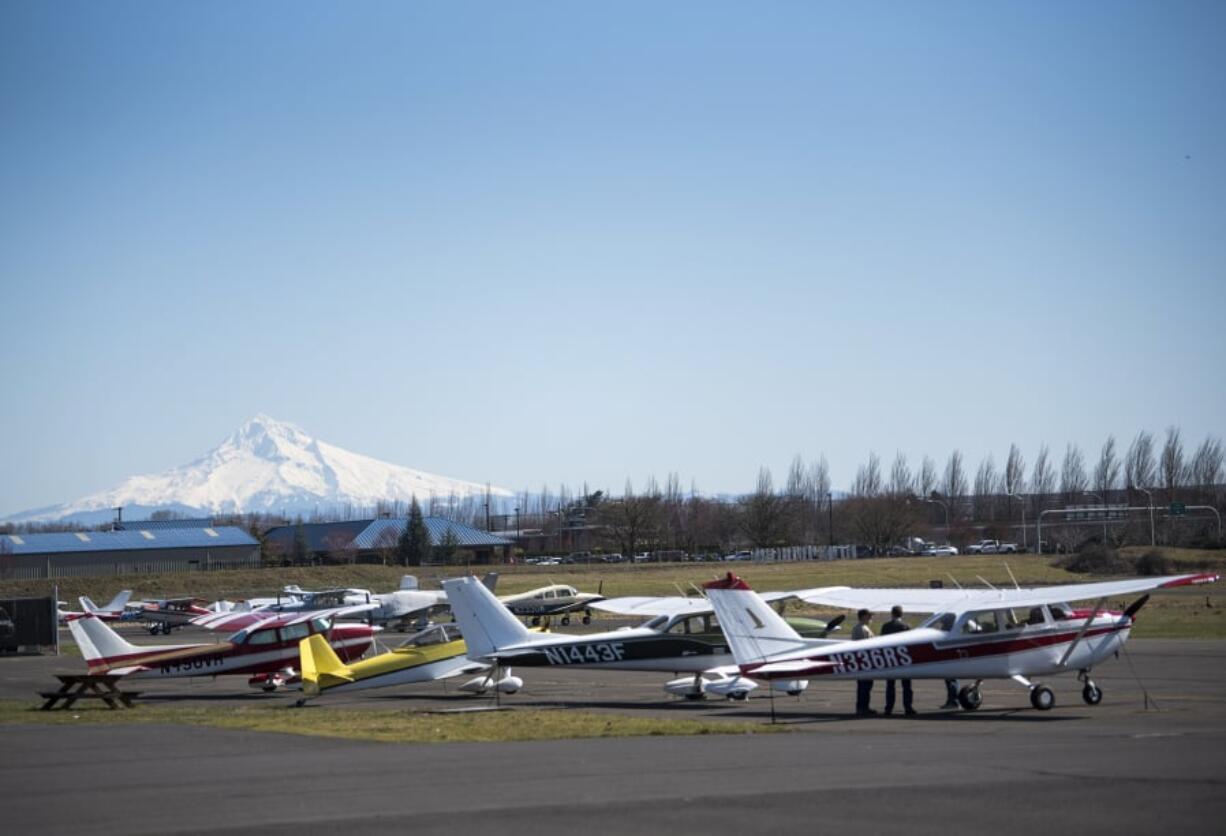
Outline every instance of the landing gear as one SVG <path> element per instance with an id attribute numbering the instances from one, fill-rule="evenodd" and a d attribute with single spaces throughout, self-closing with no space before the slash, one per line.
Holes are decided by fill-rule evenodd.
<path id="1" fill-rule="evenodd" d="M 958 693 L 957 699 L 962 708 L 966 710 L 971 711 L 978 709 L 982 703 L 982 696 L 978 682 L 973 685 L 962 687 Z"/>
<path id="2" fill-rule="evenodd" d="M 582 619 L 582 625 L 590 625 L 592 619 L 592 615 L 590 610 L 586 610 Z"/>
<path id="3" fill-rule="evenodd" d="M 1087 705 L 1094 706 L 1098 705 L 1102 699 L 1102 691 L 1089 677 L 1089 670 L 1081 670 L 1078 675 L 1078 679 L 1083 682 L 1082 699 Z"/>
<path id="4" fill-rule="evenodd" d="M 530 626 L 534 627 L 539 626 L 541 620 L 540 616 L 531 616 Z"/>
<path id="5" fill-rule="evenodd" d="M 570 622 L 570 618 L 569 615 L 563 615 L 560 620 L 561 626 L 569 626 Z"/>
<path id="6" fill-rule="evenodd" d="M 1035 709 L 1043 711 L 1049 710 L 1054 706 L 1055 702 L 1054 692 L 1048 687 L 1043 685 L 1039 685 L 1032 688 L 1030 692 L 1030 701 Z"/>

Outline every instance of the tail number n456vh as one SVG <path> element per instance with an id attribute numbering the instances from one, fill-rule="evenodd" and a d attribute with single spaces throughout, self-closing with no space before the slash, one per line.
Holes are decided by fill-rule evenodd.
<path id="1" fill-rule="evenodd" d="M 586 664 L 621 661 L 624 657 L 624 646 L 622 642 L 604 642 L 584 645 L 577 645 L 542 648 L 549 663 L 553 665 Z"/>

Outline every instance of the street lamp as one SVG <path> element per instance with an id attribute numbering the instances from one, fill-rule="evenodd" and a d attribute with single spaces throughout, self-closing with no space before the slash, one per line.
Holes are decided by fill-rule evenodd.
<path id="1" fill-rule="evenodd" d="M 950 538 L 950 521 L 948 504 L 942 500 L 934 498 L 922 498 L 923 502 L 931 504 L 938 504 L 943 508 L 945 519 L 946 539 L 948 545 Z"/>
<path id="2" fill-rule="evenodd" d="M 1151 530 L 1151 547 L 1156 545 L 1154 517 L 1154 509 L 1152 495 L 1150 491 L 1140 486 L 1135 486 L 1137 490 L 1144 492 L 1147 496 Z"/>
<path id="3" fill-rule="evenodd" d="M 1027 536 L 1025 518 L 1025 499 L 1023 495 L 1019 494 L 1006 494 L 1012 499 L 1017 498 L 1021 503 L 1021 521 L 1023 532 L 1023 550 L 1028 550 L 1027 541 Z M 1042 549 L 1041 543 L 1037 543 L 1036 548 L 1038 553 L 1041 553 Z"/>

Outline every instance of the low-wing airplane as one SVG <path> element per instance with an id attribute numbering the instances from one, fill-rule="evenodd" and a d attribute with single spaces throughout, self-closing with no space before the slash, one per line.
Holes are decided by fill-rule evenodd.
<path id="1" fill-rule="evenodd" d="M 501 665 L 512 664 L 518 667 L 575 667 L 683 673 L 690 675 L 665 683 L 666 692 L 696 700 L 708 693 L 743 700 L 758 684 L 738 674 L 726 641 L 712 620 L 710 610 L 660 615 L 640 626 L 586 635 L 534 634 L 518 620 L 510 610 L 471 577 L 443 581 L 455 617 L 466 640 L 469 659 Z M 775 688 L 797 693 L 805 686 L 797 682 L 776 682 Z"/>
<path id="2" fill-rule="evenodd" d="M 250 676 L 249 685 L 268 691 L 274 690 L 297 675 L 294 666 L 298 662 L 300 640 L 314 634 L 322 634 L 344 660 L 357 659 L 368 649 L 378 628 L 362 623 L 333 623 L 335 611 L 316 611 L 308 613 L 265 614 L 263 619 L 240 630 L 221 642 L 174 645 L 137 646 L 128 642 L 95 616 L 87 615 L 68 623 L 71 633 L 87 662 L 89 673 L 149 678 L 186 677 L 242 674 Z"/>
<path id="3" fill-rule="evenodd" d="M 300 651 L 304 698 L 297 702 L 302 706 L 306 699 L 324 694 L 386 687 L 434 681 L 465 674 L 482 673 L 490 669 L 488 664 L 471 661 L 466 655 L 466 645 L 455 624 L 440 624 L 431 626 L 409 638 L 405 643 L 383 654 L 347 664 L 338 657 L 322 635 L 313 635 L 301 641 Z M 478 677 L 460 686 L 461 690 L 482 694 L 491 688 L 510 694 L 522 688 L 522 681 L 508 670 L 494 682 L 489 676 Z"/>
<path id="4" fill-rule="evenodd" d="M 915 629 L 858 641 L 834 641 L 802 638 L 742 580 L 730 572 L 725 578 L 704 584 L 742 675 L 763 679 L 809 677 L 844 679 L 961 679 L 974 681 L 960 690 L 957 700 L 966 711 L 978 708 L 982 701 L 980 686 L 985 679 L 1012 679 L 1029 690 L 1032 706 L 1042 711 L 1054 707 L 1053 690 L 1029 678 L 1075 671 L 1083 684 L 1082 697 L 1089 706 L 1102 700 L 1102 690 L 1090 679 L 1091 668 L 1119 650 L 1128 637 L 1136 614 L 1148 599 L 1147 594 L 1119 613 L 1105 609 L 1108 597 L 1218 581 L 1218 575 L 1210 573 L 1022 589 L 855 589 L 839 587 L 808 590 L 798 594 L 805 601 L 833 606 L 887 610 L 896 604 L 912 610 L 935 613 Z M 1068 601 L 1096 601 L 1091 609 L 1074 609 Z"/>
<path id="5" fill-rule="evenodd" d="M 498 599 L 509 610 L 517 616 L 530 618 L 532 626 L 540 624 L 542 617 L 558 615 L 562 616 L 559 621 L 562 626 L 569 626 L 571 612 L 583 611 L 582 623 L 586 625 L 591 623 L 591 606 L 596 602 L 604 600 L 602 593 L 586 593 L 578 591 L 575 587 L 564 584 L 551 584 L 518 594 L 502 596 Z"/>
<path id="6" fill-rule="evenodd" d="M 81 596 L 78 600 L 82 611 L 71 611 L 57 608 L 57 617 L 61 624 L 80 618 L 87 614 L 91 614 L 98 618 L 109 621 L 124 619 L 126 611 L 126 606 L 132 594 L 132 590 L 121 590 L 106 606 L 98 607 L 88 596 Z"/>
<path id="7" fill-rule="evenodd" d="M 184 597 L 145 602 L 139 612 L 139 618 L 144 621 L 151 635 L 159 634 L 169 635 L 172 630 L 192 623 L 194 619 L 233 611 L 237 608 L 233 602 L 221 600 L 209 604 L 206 600 L 193 597 Z"/>

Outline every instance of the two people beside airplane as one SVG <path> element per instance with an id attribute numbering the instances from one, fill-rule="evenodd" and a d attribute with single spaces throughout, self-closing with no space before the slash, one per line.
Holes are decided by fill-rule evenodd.
<path id="1" fill-rule="evenodd" d="M 857 680 L 856 712 L 857 716 L 872 716 L 879 713 L 870 706 L 873 683 L 872 679 Z M 857 622 L 852 632 L 852 640 L 862 640 L 872 638 L 873 633 L 871 628 L 872 610 L 861 608 L 857 614 Z M 903 609 L 900 605 L 894 605 L 891 610 L 891 619 L 882 628 L 882 636 L 910 630 L 910 626 L 902 619 Z M 901 680 L 903 710 L 905 715 L 912 716 L 918 714 L 913 706 L 913 690 L 910 678 Z M 887 679 L 886 686 L 884 714 L 888 715 L 892 714 L 896 701 L 896 679 Z"/>

